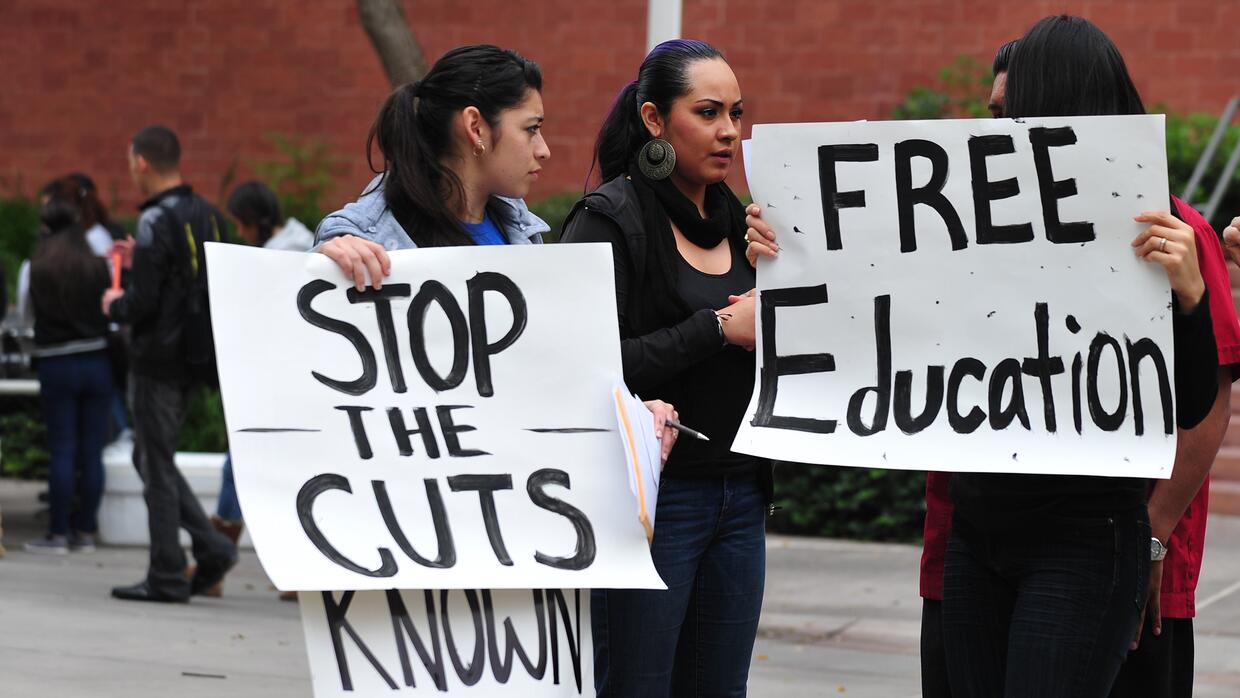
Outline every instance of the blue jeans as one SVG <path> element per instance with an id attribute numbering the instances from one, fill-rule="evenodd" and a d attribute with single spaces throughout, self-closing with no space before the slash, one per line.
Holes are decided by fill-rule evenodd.
<path id="1" fill-rule="evenodd" d="M 956 515 L 946 554 L 942 628 L 952 695 L 958 698 L 1104 698 L 1108 695 L 1136 631 L 1149 577 L 1150 524 L 1145 507 L 1136 510 L 1091 518 L 1066 518 L 1044 515 L 1017 530 L 985 529 Z"/>
<path id="2" fill-rule="evenodd" d="M 647 698 L 709 696 L 745 696 L 748 673 L 761 610 L 765 575 L 765 493 L 754 476 L 701 480 L 661 479 L 651 556 L 668 590 L 595 590 L 592 594 L 592 608 L 596 686 L 599 696 Z"/>
<path id="3" fill-rule="evenodd" d="M 41 358 L 37 362 L 43 416 L 46 427 L 50 454 L 49 481 L 50 534 L 66 535 L 71 531 L 92 534 L 98 530 L 96 517 L 103 491 L 104 473 L 101 453 L 108 434 L 113 390 L 110 362 L 104 352 L 87 353 Z"/>
<path id="4" fill-rule="evenodd" d="M 217 517 L 229 522 L 241 522 L 243 518 L 236 491 L 231 460 L 230 451 L 226 456 L 222 474 L 222 478 L 216 513 Z"/>

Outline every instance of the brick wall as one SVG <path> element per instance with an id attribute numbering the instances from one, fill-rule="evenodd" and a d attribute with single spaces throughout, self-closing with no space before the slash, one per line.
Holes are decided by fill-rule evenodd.
<path id="1" fill-rule="evenodd" d="M 185 175 L 210 197 L 216 198 L 224 172 L 236 162 L 241 177 L 250 176 L 245 164 L 272 156 L 263 134 L 274 132 L 326 138 L 341 163 L 331 204 L 353 196 L 369 177 L 363 152 L 366 130 L 389 88 L 349 0 L 202 0 L 198 2 L 6 0 L 0 3 L 0 176 L 10 188 L 19 180 L 28 193 L 56 174 L 78 169 L 96 176 L 108 198 L 128 207 L 138 198 L 126 175 L 124 152 L 130 135 L 141 126 L 157 122 L 171 126 L 183 137 Z M 971 55 L 987 64 L 994 49 L 1048 13 L 1067 10 L 1094 19 L 1117 41 L 1148 104 L 1163 103 L 1178 111 L 1220 111 L 1229 96 L 1240 91 L 1240 0 L 1091 0 L 1059 3 L 1025 0 L 684 0 L 684 34 L 709 40 L 724 50 L 741 80 L 749 122 L 884 118 L 912 86 L 932 83 L 939 69 L 960 55 Z M 431 59 L 458 44 L 487 41 L 516 49 L 541 62 L 546 78 L 547 135 L 554 157 L 533 197 L 580 189 L 589 165 L 591 141 L 619 86 L 634 76 L 644 48 L 645 2 L 641 0 L 542 0 L 538 2 L 418 0 L 405 3 L 416 34 Z"/>

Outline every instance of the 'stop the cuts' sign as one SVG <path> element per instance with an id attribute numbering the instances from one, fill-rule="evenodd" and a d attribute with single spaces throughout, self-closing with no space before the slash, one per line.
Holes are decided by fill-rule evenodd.
<path id="1" fill-rule="evenodd" d="M 780 237 L 780 257 L 760 267 L 759 368 L 751 411 L 734 444 L 738 451 L 794 461 L 886 468 L 1154 477 L 1169 477 L 1175 449 L 1171 296 L 1163 269 L 1136 257 L 1130 243 L 1144 227 L 1133 216 L 1169 206 L 1162 116 L 779 125 L 755 126 L 748 154 L 751 191 Z"/>
<path id="2" fill-rule="evenodd" d="M 257 550 L 271 579 L 280 589 L 311 590 L 624 587 L 661 588 L 628 485 L 622 443 L 616 432 L 612 392 L 620 367 L 611 260 L 607 245 L 427 249 L 391 254 L 392 271 L 380 290 L 355 291 L 328 257 L 210 244 L 208 254 L 213 321 L 227 425 L 241 503 Z"/>

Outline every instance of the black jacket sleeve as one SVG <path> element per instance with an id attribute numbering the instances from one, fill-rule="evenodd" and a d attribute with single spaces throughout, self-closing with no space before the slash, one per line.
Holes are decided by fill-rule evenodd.
<path id="1" fill-rule="evenodd" d="M 630 330 L 628 310 L 631 295 L 645 292 L 634 275 L 628 248 L 618 224 L 608 216 L 583 208 L 569 220 L 562 238 L 566 242 L 606 242 L 612 245 L 623 371 L 626 383 L 631 390 L 641 393 L 661 385 L 689 367 L 717 353 L 725 346 L 714 311 L 707 309 L 698 310 L 679 323 L 638 336 Z"/>
<path id="2" fill-rule="evenodd" d="M 165 288 L 167 275 L 175 272 L 175 252 L 172 247 L 174 230 L 166 230 L 172 223 L 170 214 L 161 207 L 153 207 L 145 211 L 139 220 L 135 244 L 132 268 L 128 277 L 124 295 L 113 302 L 109 314 L 111 321 L 128 324 L 139 323 L 154 315 L 158 310 L 161 291 Z"/>
<path id="3" fill-rule="evenodd" d="M 1209 306 L 1209 293 L 1207 289 L 1191 313 L 1182 313 L 1177 300 L 1173 300 L 1173 333 L 1175 349 L 1174 361 L 1177 426 L 1181 429 L 1190 429 L 1198 425 L 1209 413 L 1216 399 L 1218 388 L 1218 355 Z"/>

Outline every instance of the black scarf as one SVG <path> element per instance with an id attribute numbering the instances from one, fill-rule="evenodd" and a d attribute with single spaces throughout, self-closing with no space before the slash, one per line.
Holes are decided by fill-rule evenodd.
<path id="1" fill-rule="evenodd" d="M 641 207 L 643 226 L 647 234 L 644 284 L 648 287 L 644 312 L 651 314 L 658 325 L 665 327 L 681 322 L 692 312 L 676 290 L 678 277 L 676 259 L 679 254 L 671 227 L 672 221 L 692 244 L 711 249 L 727 238 L 739 258 L 744 257 L 745 209 L 724 181 L 706 188 L 705 204 L 708 217 L 703 219 L 694 203 L 684 196 L 670 179 L 652 181 L 644 176 L 634 162 L 628 171 Z"/>

